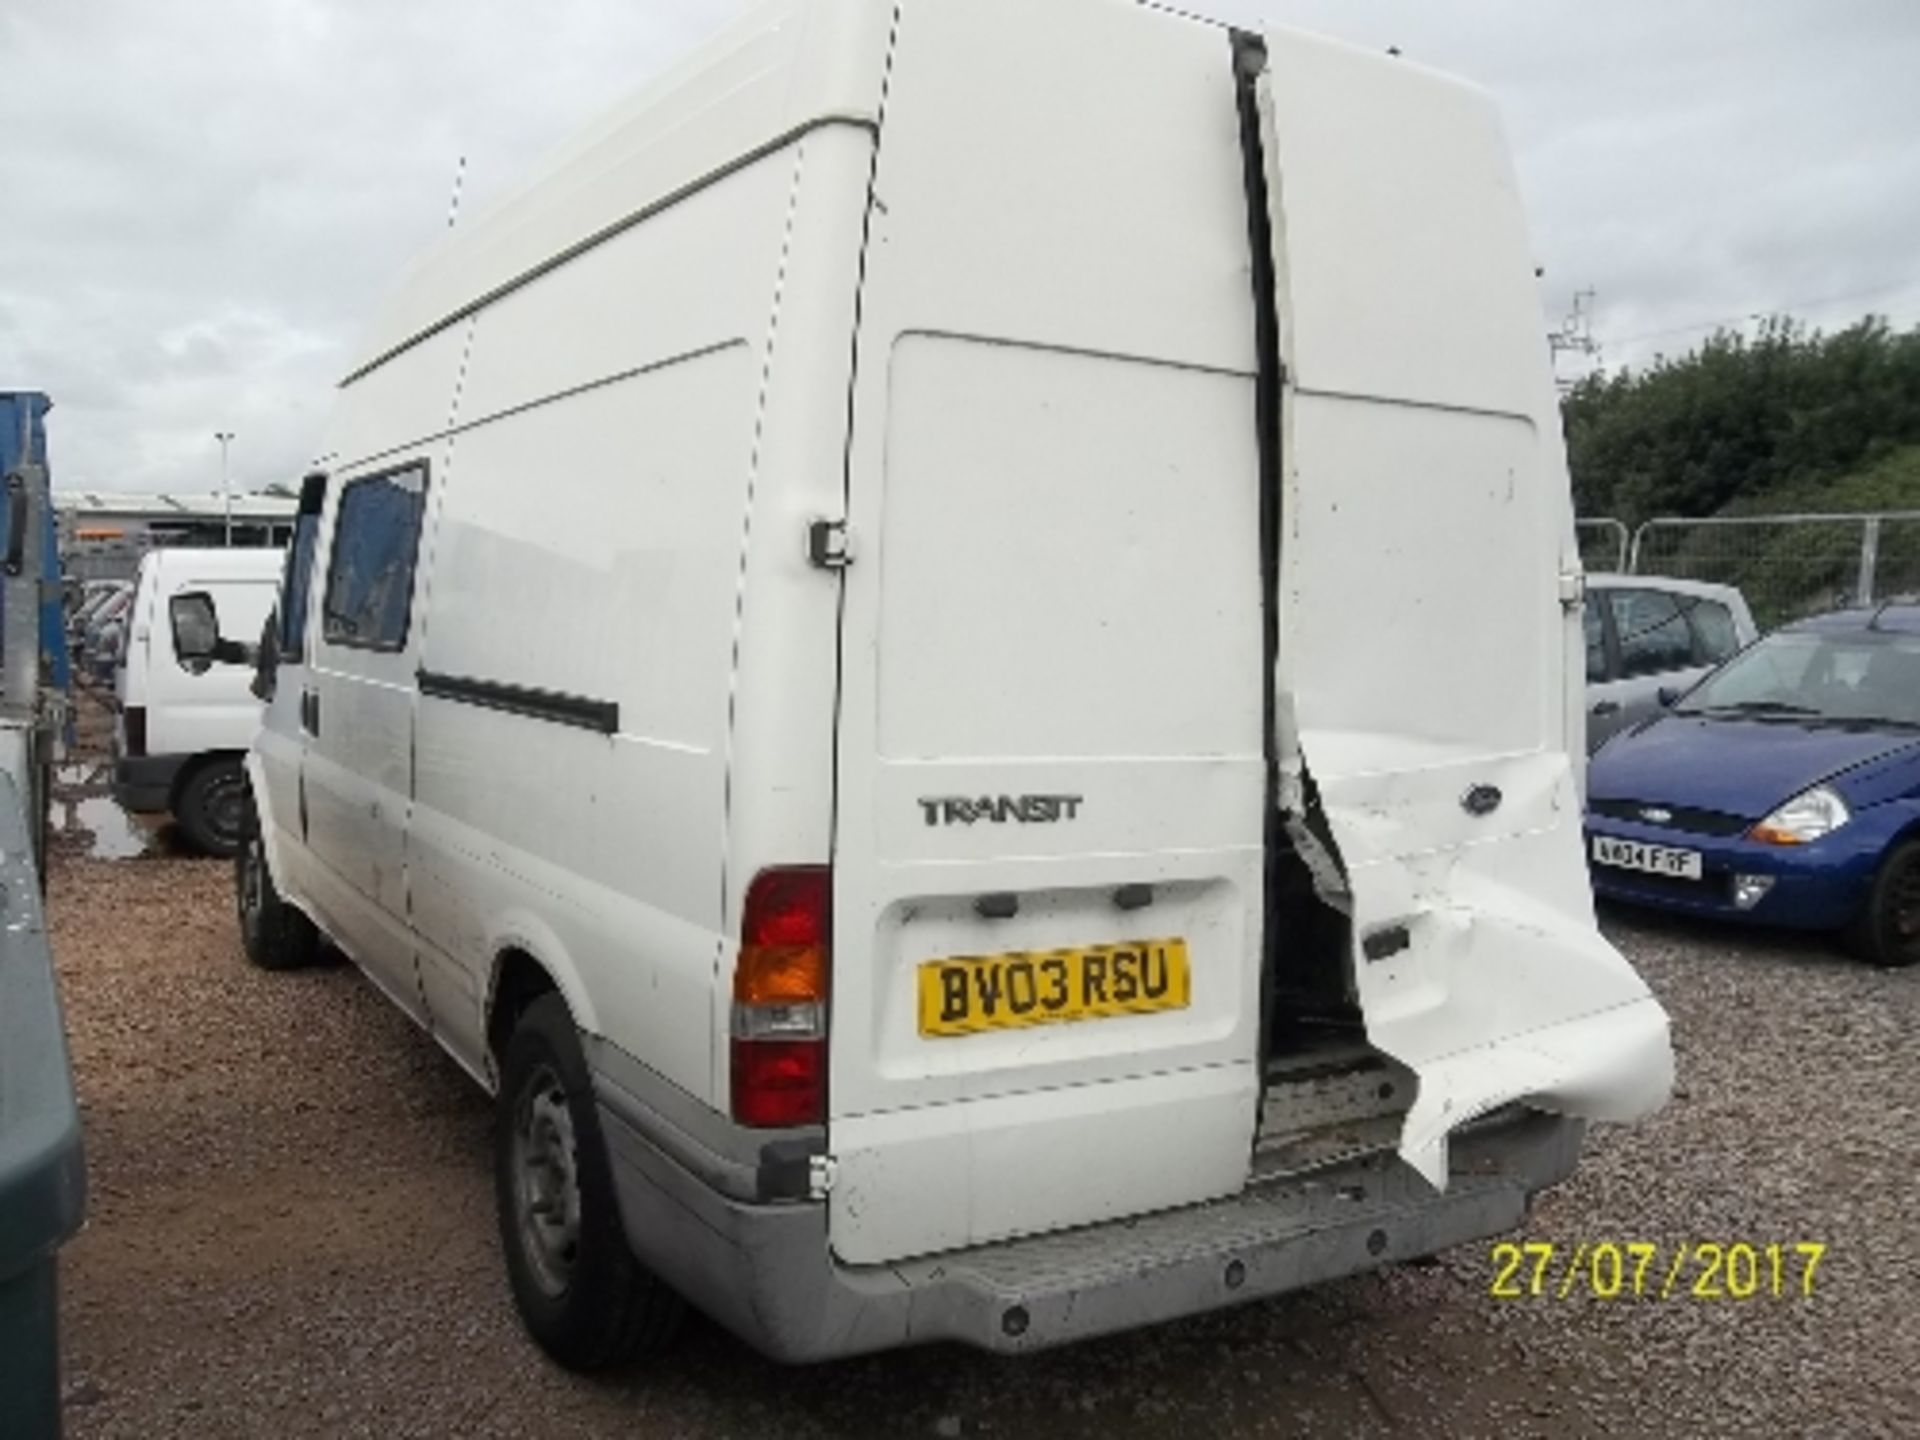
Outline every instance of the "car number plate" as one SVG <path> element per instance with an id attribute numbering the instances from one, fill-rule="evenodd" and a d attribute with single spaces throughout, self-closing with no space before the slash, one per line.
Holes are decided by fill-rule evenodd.
<path id="1" fill-rule="evenodd" d="M 1702 856 L 1698 852 L 1603 836 L 1594 836 L 1592 842 L 1592 855 L 1596 863 L 1676 878 L 1699 880 L 1703 874 Z"/>
<path id="2" fill-rule="evenodd" d="M 943 958 L 922 963 L 918 969 L 918 1018 L 920 1035 L 931 1037 L 958 1036 L 990 1030 L 1099 1019 L 1187 1008 L 1192 996 L 1187 942 L 1174 938 L 1071 948 Z"/>

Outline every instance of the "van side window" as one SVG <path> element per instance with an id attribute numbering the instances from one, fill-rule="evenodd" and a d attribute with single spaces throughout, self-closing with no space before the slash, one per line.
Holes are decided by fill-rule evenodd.
<path id="1" fill-rule="evenodd" d="M 1650 590 L 1614 590 L 1609 596 L 1619 649 L 1622 678 L 1657 674 L 1688 667 L 1692 663 L 1693 639 L 1686 620 L 1674 598 L 1667 593 Z"/>
<path id="2" fill-rule="evenodd" d="M 320 516 L 314 513 L 301 515 L 296 524 L 289 547 L 277 617 L 277 663 L 304 664 L 304 643 L 308 596 L 310 592 L 315 544 Z"/>
<path id="3" fill-rule="evenodd" d="M 419 461 L 401 470 L 353 481 L 342 491 L 335 525 L 321 631 L 327 643 L 380 650 L 402 650 L 406 641 L 427 480 L 426 463 Z"/>

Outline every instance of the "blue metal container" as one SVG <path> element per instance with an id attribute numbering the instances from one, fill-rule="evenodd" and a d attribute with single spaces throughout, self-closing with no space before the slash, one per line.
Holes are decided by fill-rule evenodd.
<path id="1" fill-rule="evenodd" d="M 45 448 L 45 395 L 0 392 L 0 671 L 0 1426 L 9 1437 L 54 1437 L 61 1429 L 55 1252 L 82 1224 L 86 1181 L 78 1112 L 42 905 L 49 764 L 68 677 L 61 592 Z"/>

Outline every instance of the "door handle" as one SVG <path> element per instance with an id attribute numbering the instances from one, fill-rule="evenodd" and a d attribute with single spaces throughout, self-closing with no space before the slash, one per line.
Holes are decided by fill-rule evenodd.
<path id="1" fill-rule="evenodd" d="M 1621 707 L 1617 702 L 1603 700 L 1593 706 L 1591 712 L 1594 716 L 1605 717 L 1618 713 Z"/>
<path id="2" fill-rule="evenodd" d="M 301 699 L 301 727 L 310 735 L 317 737 L 319 733 L 320 710 L 318 693 L 314 690 L 304 690 Z"/>

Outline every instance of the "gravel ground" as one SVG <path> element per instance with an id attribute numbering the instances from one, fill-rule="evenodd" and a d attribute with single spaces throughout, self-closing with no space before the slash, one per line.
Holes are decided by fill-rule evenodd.
<path id="1" fill-rule="evenodd" d="M 1825 1242 L 1812 1299 L 1494 1299 L 1486 1248 L 1174 1326 L 1010 1362 L 944 1347 L 797 1371 L 774 1366 L 697 1320 L 669 1355 L 597 1381 L 568 1376 L 543 1361 L 516 1327 L 497 1256 L 487 1164 L 487 1104 L 454 1067 L 347 967 L 276 977 L 248 969 L 235 941 L 227 866 L 166 853 L 107 863 L 67 844 L 54 872 L 49 908 L 83 1102 L 93 1190 L 89 1226 L 63 1259 L 69 1429 L 75 1437 L 254 1436 L 1047 1435 L 1104 1437 L 1368 1434 L 1530 1435 L 1911 1434 L 1920 1411 L 1920 1122 L 1909 1060 L 1920 1011 L 1920 973 L 1879 974 L 1807 944 L 1609 918 L 1608 925 L 1673 1011 L 1680 1061 L 1680 1095 L 1656 1121 L 1596 1134 L 1576 1178 L 1541 1202 L 1524 1237 L 1571 1247 L 1608 1241 Z"/>

